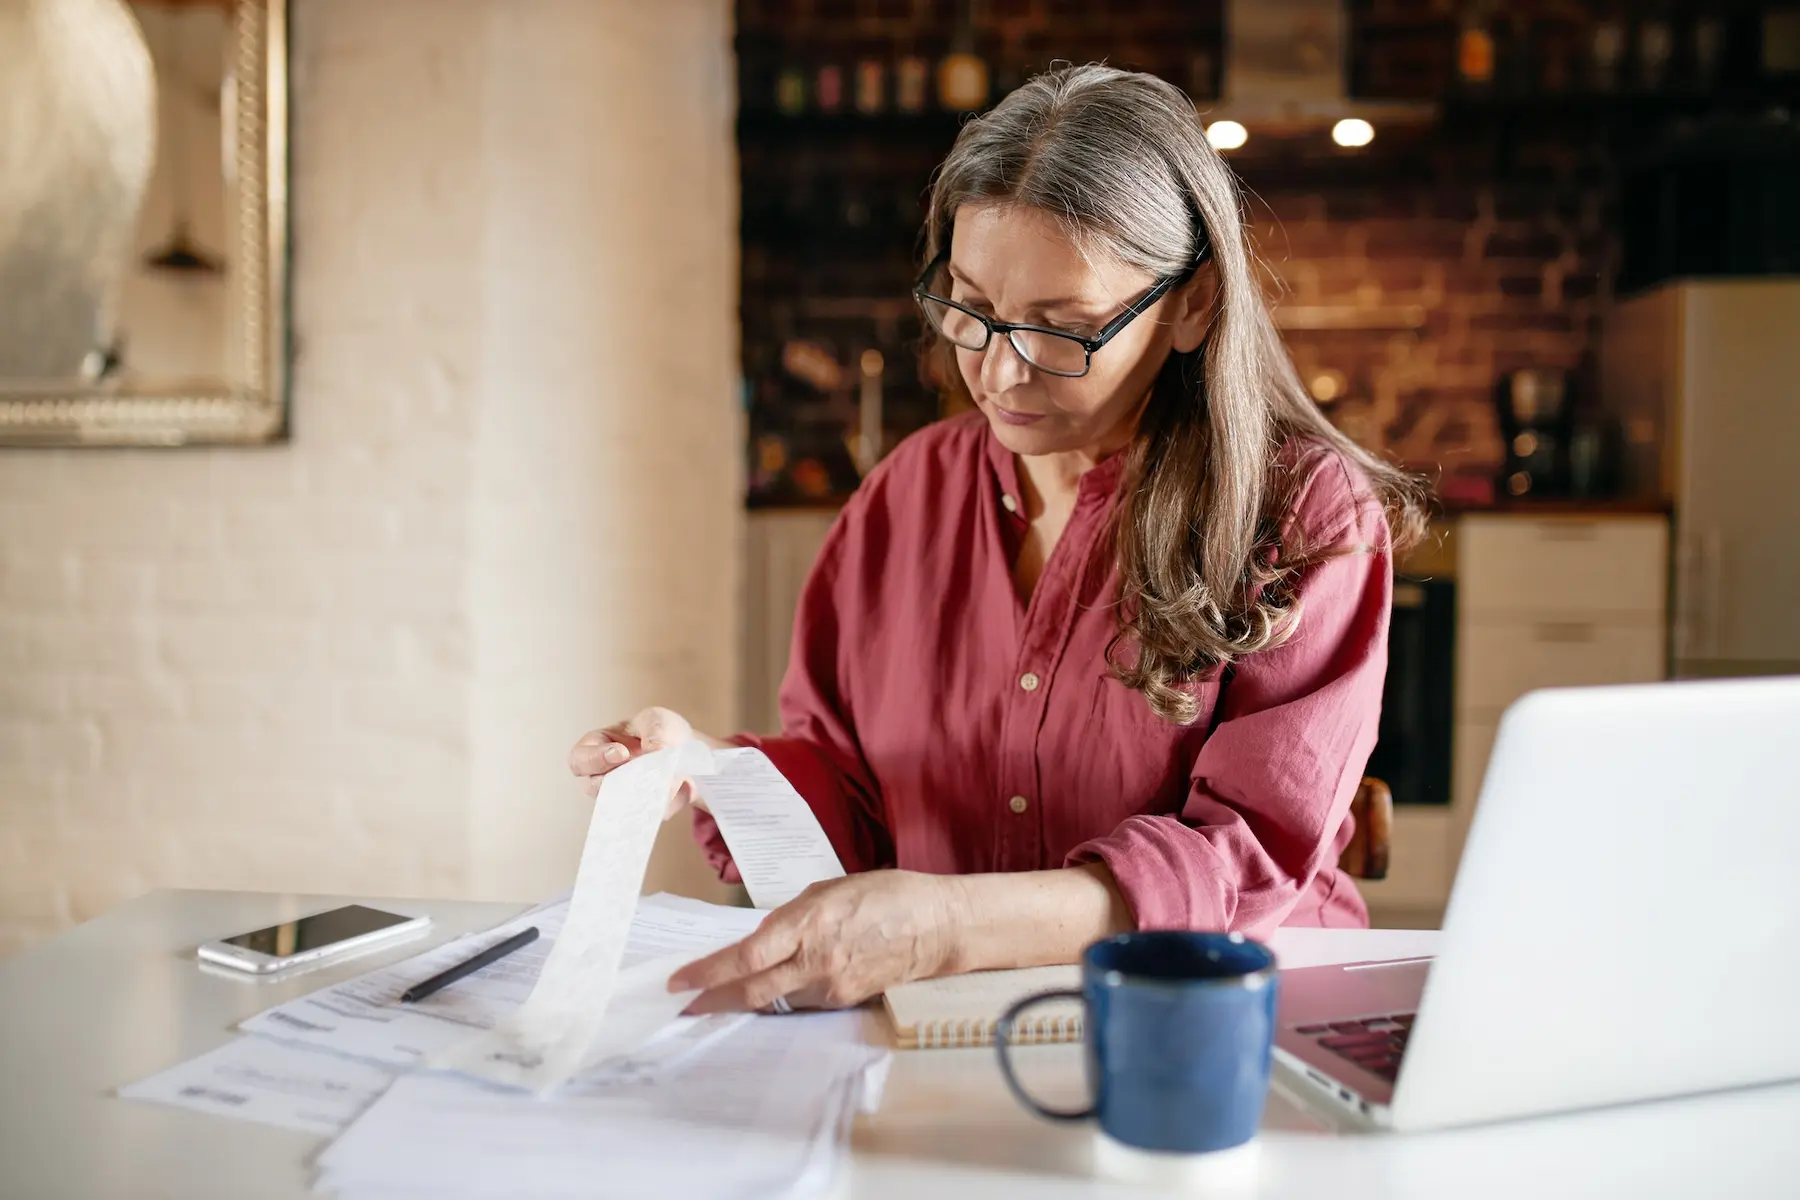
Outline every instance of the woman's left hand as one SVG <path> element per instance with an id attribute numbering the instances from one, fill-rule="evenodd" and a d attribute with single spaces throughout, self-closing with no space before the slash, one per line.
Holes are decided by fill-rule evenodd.
<path id="1" fill-rule="evenodd" d="M 670 981 L 670 991 L 703 990 L 687 1010 L 694 1014 L 763 1009 L 784 996 L 795 1007 L 840 1008 L 854 1005 L 900 983 L 939 974 L 951 969 L 958 930 L 955 878 L 895 870 L 881 870 L 813 884 L 792 901 L 771 912 L 757 931 L 740 942 L 680 969 Z"/>

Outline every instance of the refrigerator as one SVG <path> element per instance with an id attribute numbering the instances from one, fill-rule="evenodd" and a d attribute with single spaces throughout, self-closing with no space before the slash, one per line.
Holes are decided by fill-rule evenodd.
<path id="1" fill-rule="evenodd" d="M 1601 341 L 1601 386 L 1606 409 L 1621 421 L 1620 474 L 1627 495 L 1661 497 L 1673 515 L 1671 666 L 1677 679 L 1800 673 L 1800 277 L 1672 281 L 1618 303 L 1605 321 Z"/>

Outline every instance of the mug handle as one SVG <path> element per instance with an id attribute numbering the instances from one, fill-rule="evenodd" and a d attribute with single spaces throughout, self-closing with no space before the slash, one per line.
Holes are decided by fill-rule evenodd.
<path id="1" fill-rule="evenodd" d="M 1001 1072 L 1011 1092 L 1024 1107 L 1046 1119 L 1069 1122 L 1087 1119 L 1095 1114 L 1094 1104 L 1077 1110 L 1052 1109 L 1038 1102 L 1026 1092 L 1016 1075 L 1009 1052 L 1015 1021 L 1029 1008 L 1048 1001 L 1071 998 L 1082 1001 L 1083 993 L 1076 988 L 1045 992 L 1026 997 L 1011 1006 L 994 1026 L 993 1037 Z"/>

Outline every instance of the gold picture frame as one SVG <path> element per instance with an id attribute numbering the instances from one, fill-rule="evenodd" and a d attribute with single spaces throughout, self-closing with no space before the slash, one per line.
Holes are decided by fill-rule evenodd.
<path id="1" fill-rule="evenodd" d="M 229 83 L 216 93 L 221 159 L 231 164 L 218 206 L 224 213 L 219 260 L 214 283 L 222 289 L 226 328 L 217 338 L 224 349 L 217 374 L 178 372 L 160 380 L 153 371 L 123 371 L 109 378 L 106 368 L 49 381 L 0 377 L 0 446 L 167 446 L 266 443 L 286 438 L 289 412 L 288 0 L 210 0 L 211 15 L 222 19 L 219 71 Z M 147 1 L 135 12 L 188 10 L 203 7 L 192 0 Z M 186 250 L 185 217 L 178 212 L 176 241 Z M 156 65 L 153 88 L 165 87 L 163 66 Z M 167 123 L 166 115 L 146 118 Z"/>

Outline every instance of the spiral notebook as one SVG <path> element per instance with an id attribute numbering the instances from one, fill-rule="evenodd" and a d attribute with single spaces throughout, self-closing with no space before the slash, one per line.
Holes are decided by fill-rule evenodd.
<path id="1" fill-rule="evenodd" d="M 901 1049 L 926 1049 L 991 1045 L 995 1023 L 1015 1001 L 1037 993 L 1080 986 L 1080 967 L 1072 965 L 972 973 L 904 984 L 886 991 L 883 1001 L 896 1032 L 896 1046 Z M 1080 1041 L 1082 1037 L 1082 1005 L 1078 1000 L 1066 999 L 1034 1006 L 1016 1023 L 1014 1040 L 1020 1044 Z"/>

